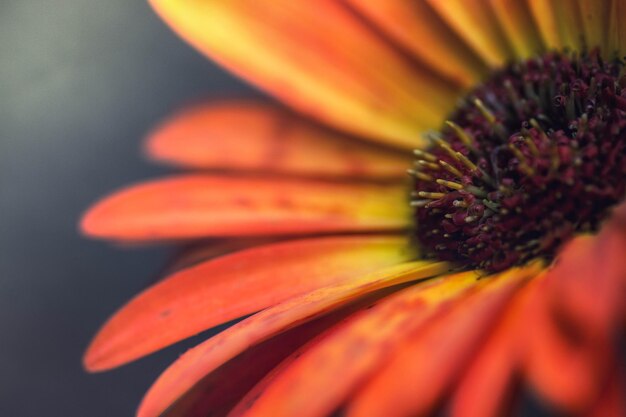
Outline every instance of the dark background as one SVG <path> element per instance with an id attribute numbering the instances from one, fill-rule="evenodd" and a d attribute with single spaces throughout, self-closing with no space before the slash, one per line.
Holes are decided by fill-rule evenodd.
<path id="1" fill-rule="evenodd" d="M 148 130 L 158 121 L 186 103 L 204 98 L 247 96 L 258 94 L 198 54 L 175 36 L 142 0 L 0 0 L 0 416 L 124 417 L 133 415 L 142 395 L 162 369 L 188 347 L 178 346 L 109 373 L 89 375 L 81 370 L 81 355 L 89 340 L 108 315 L 148 283 L 164 262 L 168 252 L 162 248 L 122 249 L 84 239 L 77 232 L 76 224 L 82 212 L 95 200 L 122 185 L 168 172 L 143 160 L 139 145 Z"/>

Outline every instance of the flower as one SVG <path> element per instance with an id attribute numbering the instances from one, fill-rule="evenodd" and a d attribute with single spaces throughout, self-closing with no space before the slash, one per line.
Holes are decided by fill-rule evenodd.
<path id="1" fill-rule="evenodd" d="M 520 397 L 530 394 L 551 410 L 577 416 L 624 415 L 623 325 L 626 284 L 626 207 L 620 204 L 626 190 L 626 79 L 619 57 L 626 49 L 626 33 L 619 23 L 626 13 L 622 2 L 581 0 L 559 1 L 350 1 L 152 0 L 155 10 L 185 39 L 219 63 L 269 93 L 299 113 L 265 103 L 236 100 L 203 105 L 183 111 L 156 129 L 147 143 L 150 157 L 197 171 L 136 185 L 97 203 L 83 218 L 82 229 L 87 235 L 119 241 L 197 240 L 196 246 L 186 249 L 168 276 L 130 301 L 104 325 L 85 354 L 85 368 L 95 372 L 119 366 L 222 323 L 248 316 L 184 354 L 157 379 L 139 407 L 138 416 L 328 416 L 339 410 L 350 417 L 428 415 L 444 410 L 455 416 L 494 416 L 511 411 Z"/>

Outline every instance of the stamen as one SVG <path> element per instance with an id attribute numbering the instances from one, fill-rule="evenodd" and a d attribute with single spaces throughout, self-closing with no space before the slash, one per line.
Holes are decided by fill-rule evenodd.
<path id="1" fill-rule="evenodd" d="M 434 170 L 438 170 L 440 169 L 439 165 L 438 165 L 434 163 L 422 160 L 415 161 L 418 165 L 428 169 Z"/>
<path id="2" fill-rule="evenodd" d="M 422 181 L 430 182 L 435 181 L 433 177 L 425 173 L 418 171 L 412 170 L 408 170 L 410 175 L 411 175 Z"/>
<path id="3" fill-rule="evenodd" d="M 473 149 L 473 141 L 469 134 L 467 133 L 459 126 L 453 121 L 448 120 L 444 122 L 447 126 L 451 128 L 464 145 L 469 149 Z"/>
<path id="4" fill-rule="evenodd" d="M 414 153 L 418 158 L 431 162 L 436 162 L 438 158 L 434 155 L 428 152 L 422 150 L 416 149 L 415 151 L 414 149 Z"/>
<path id="5" fill-rule="evenodd" d="M 471 171 L 477 171 L 478 167 L 466 157 L 462 154 L 459 152 L 455 152 L 455 156 L 457 160 L 458 160 L 464 165 Z"/>
<path id="6" fill-rule="evenodd" d="M 419 193 L 418 191 L 418 196 L 423 198 L 434 199 L 436 199 L 434 200 L 442 198 L 446 195 L 445 193 L 437 192 L 430 192 L 420 191 Z"/>
<path id="7" fill-rule="evenodd" d="M 475 98 L 473 102 L 475 105 L 480 111 L 489 124 L 493 125 L 496 121 L 496 118 L 492 112 L 486 108 L 481 99 Z"/>
<path id="8" fill-rule="evenodd" d="M 463 175 L 463 173 L 453 166 L 446 162 L 440 159 L 439 163 L 443 168 L 452 174 L 457 178 L 461 178 Z"/>
<path id="9" fill-rule="evenodd" d="M 436 183 L 455 190 L 460 190 L 464 189 L 464 185 L 454 182 L 440 179 L 436 179 Z"/>

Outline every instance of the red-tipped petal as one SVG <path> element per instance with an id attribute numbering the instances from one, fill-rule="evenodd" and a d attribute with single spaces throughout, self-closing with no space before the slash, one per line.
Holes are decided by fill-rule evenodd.
<path id="1" fill-rule="evenodd" d="M 81 226 L 84 233 L 93 237 L 121 240 L 137 241 L 224 236 L 241 236 L 318 233 L 328 232 L 398 230 L 407 226 L 409 219 L 406 189 L 400 185 L 349 184 L 307 180 L 247 177 L 227 177 L 203 175 L 187 175 L 142 183 L 116 193 L 93 206 L 84 217 Z"/>
<path id="2" fill-rule="evenodd" d="M 235 100 L 198 105 L 180 112 L 158 127 L 150 136 L 147 146 L 148 153 L 152 158 L 177 165 L 195 168 L 284 173 L 323 177 L 366 178 L 404 178 L 411 161 L 410 153 L 402 154 L 350 138 L 307 121 L 301 117 L 272 105 L 248 100 Z"/>
<path id="3" fill-rule="evenodd" d="M 390 360 L 377 374 L 373 376 L 351 402 L 347 415 L 351 417 L 362 417 L 383 415 L 387 417 L 407 417 L 428 414 L 433 411 L 446 392 L 476 353 L 478 348 L 518 288 L 540 272 L 541 265 L 525 268 L 513 269 L 499 275 L 487 278 L 481 282 L 482 286 L 474 293 L 455 302 L 447 313 L 430 320 L 426 328 L 411 335 L 391 356 Z"/>
<path id="4" fill-rule="evenodd" d="M 459 93 L 458 87 L 403 55 L 343 3 L 332 0 L 305 1 L 275 0 L 268 2 L 253 0 L 150 0 L 153 7 L 168 24 L 195 47 L 231 70 L 254 83 L 293 107 L 324 122 L 374 140 L 409 148 L 425 144 L 418 134 L 425 129 L 437 128 L 453 107 Z"/>
<path id="5" fill-rule="evenodd" d="M 212 260 L 178 272 L 140 294 L 111 318 L 94 339 L 85 356 L 85 367 L 92 371 L 109 369 L 147 354 L 221 323 L 249 314 L 292 297 L 324 286 L 348 282 L 376 270 L 408 260 L 412 257 L 403 237 L 333 237 L 284 242 L 246 250 Z"/>
<path id="6" fill-rule="evenodd" d="M 383 269 L 361 277 L 347 284 L 323 288 L 289 300 L 260 312 L 248 318 L 192 349 L 188 352 L 163 373 L 144 398 L 139 415 L 143 417 L 151 417 L 156 416 L 197 384 L 205 377 L 219 366 L 245 350 L 289 328 L 300 324 L 349 302 L 354 299 L 386 287 L 411 280 L 429 277 L 445 272 L 448 267 L 445 263 L 414 262 Z"/>

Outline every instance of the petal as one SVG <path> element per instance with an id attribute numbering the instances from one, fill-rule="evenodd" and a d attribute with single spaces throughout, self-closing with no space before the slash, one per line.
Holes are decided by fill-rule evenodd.
<path id="1" fill-rule="evenodd" d="M 551 313 L 558 316 L 560 320 L 566 320 L 587 338 L 603 340 L 609 338 L 619 330 L 626 306 L 626 260 L 623 256 L 626 252 L 626 236 L 617 222 L 608 221 L 596 237 L 581 237 L 575 240 L 564 249 L 557 264 L 550 272 L 546 295 Z"/>
<path id="2" fill-rule="evenodd" d="M 609 48 L 613 48 L 622 56 L 626 53 L 626 25 L 623 24 L 626 18 L 626 3 L 618 0 L 613 0 L 610 15 L 611 19 L 610 24 Z M 609 49 L 610 53 L 613 49 Z"/>
<path id="3" fill-rule="evenodd" d="M 547 48 L 556 49 L 560 49 L 564 47 L 560 34 L 560 27 L 557 21 L 556 11 L 552 4 L 553 0 L 527 0 L 528 6 L 533 16 L 543 40 L 543 41 Z"/>
<path id="4" fill-rule="evenodd" d="M 217 257 L 249 248 L 265 245 L 283 240 L 279 237 L 253 237 L 249 238 L 241 238 L 221 239 L 207 240 L 182 246 L 177 253 L 173 255 L 156 280 L 160 280 L 174 273 Z"/>
<path id="5" fill-rule="evenodd" d="M 610 341 L 581 341 L 567 333 L 569 329 L 555 322 L 545 310 L 545 300 L 537 296 L 537 301 L 533 309 L 535 314 L 529 315 L 528 320 L 533 323 L 526 345 L 528 350 L 524 364 L 525 375 L 536 392 L 545 400 L 554 405 L 559 409 L 575 415 L 590 407 L 598 398 L 610 372 L 610 364 L 615 356 Z"/>
<path id="6" fill-rule="evenodd" d="M 179 398 L 183 396 L 204 378 L 224 363 L 249 348 L 291 327 L 296 326 L 346 303 L 355 298 L 382 288 L 408 281 L 432 276 L 447 270 L 447 265 L 441 263 L 417 262 L 397 266 L 374 272 L 344 285 L 319 289 L 303 296 L 295 298 L 260 312 L 248 318 L 190 350 L 162 374 L 146 395 L 140 408 L 139 417 L 157 416 Z"/>
<path id="7" fill-rule="evenodd" d="M 535 24 L 534 19 L 527 5 L 526 1 L 514 0 L 490 0 L 491 6 L 499 22 L 501 27 L 506 34 L 517 58 L 529 58 L 543 51 L 544 49 L 541 37 Z"/>
<path id="8" fill-rule="evenodd" d="M 325 334 L 323 334 L 310 341 L 299 349 L 295 351 L 287 357 L 278 365 L 273 369 L 261 380 L 245 394 L 232 410 L 228 413 L 227 417 L 240 417 L 245 414 L 252 404 L 253 405 L 257 398 L 262 395 L 268 387 L 270 387 L 275 379 L 298 358 L 306 351 L 315 347 L 324 338 Z M 351 320 L 350 316 L 347 320 Z"/>
<path id="9" fill-rule="evenodd" d="M 338 407 L 390 354 L 411 332 L 423 325 L 445 306 L 446 302 L 462 295 L 477 282 L 477 274 L 472 272 L 453 275 L 411 287 L 387 298 L 373 308 L 362 313 L 355 319 L 338 326 L 320 343 L 297 359 L 278 376 L 243 416 L 252 417 L 270 416 L 275 417 L 290 416 L 309 417 L 326 416 Z"/>
<path id="10" fill-rule="evenodd" d="M 320 287 L 348 282 L 376 270 L 405 261 L 412 257 L 404 238 L 355 236 L 351 237 L 333 237 L 284 242 L 246 250 L 209 261 L 181 271 L 162 281 L 137 296 L 110 319 L 94 339 L 85 356 L 85 367 L 92 372 L 112 368 L 145 355 L 219 324 L 259 310 Z"/>
<path id="11" fill-rule="evenodd" d="M 475 355 L 478 348 L 517 289 L 540 271 L 541 265 L 526 268 L 515 268 L 499 275 L 486 278 L 481 281 L 482 286 L 474 293 L 458 301 L 452 306 L 450 311 L 429 321 L 425 329 L 413 334 L 397 349 L 390 356 L 390 360 L 376 375 L 372 377 L 351 402 L 348 408 L 347 417 L 365 417 L 375 415 L 390 417 L 428 415 L 436 406 L 467 364 Z"/>
<path id="12" fill-rule="evenodd" d="M 600 1 L 594 0 L 578 0 L 580 9 L 580 15 L 586 43 L 586 46 L 591 49 L 599 47 L 606 52 L 610 34 L 609 30 L 610 15 L 613 1 L 609 0 Z M 612 53 L 615 51 L 607 51 Z"/>
<path id="13" fill-rule="evenodd" d="M 272 105 L 246 100 L 235 100 L 226 102 L 196 105 L 177 114 L 158 127 L 150 136 L 147 146 L 147 153 L 154 159 L 185 167 L 209 169 L 219 169 L 285 173 L 313 176 L 363 178 L 403 178 L 412 159 L 410 154 L 398 153 L 349 138 L 344 135 L 311 123 L 296 115 Z"/>
<path id="14" fill-rule="evenodd" d="M 471 51 L 460 37 L 449 28 L 425 1 L 387 0 L 383 2 L 374 2 L 366 0 L 349 0 L 350 4 L 378 27 L 386 34 L 406 48 L 418 58 L 445 76 L 454 80 L 459 84 L 468 88 L 480 80 L 486 73 L 487 69 L 484 63 Z"/>
<path id="15" fill-rule="evenodd" d="M 351 184 L 318 181 L 251 177 L 226 177 L 203 175 L 187 175 L 158 180 L 136 185 L 118 192 L 93 206 L 82 220 L 81 226 L 84 233 L 94 237 L 121 240 L 139 241 L 218 236 L 242 236 L 318 233 L 341 231 L 365 231 L 400 230 L 409 223 L 409 210 L 405 188 L 398 185 Z"/>
<path id="16" fill-rule="evenodd" d="M 522 341 L 528 336 L 521 331 L 530 329 L 522 324 L 527 320 L 529 306 L 536 295 L 541 289 L 545 274 L 541 274 L 519 292 L 509 304 L 495 327 L 460 378 L 457 387 L 451 397 L 450 412 L 451 417 L 494 417 L 506 415 L 507 407 L 511 401 L 523 353 Z"/>
<path id="17" fill-rule="evenodd" d="M 280 365 L 292 355 L 296 355 L 314 342 L 318 334 L 358 309 L 369 307 L 369 303 L 350 307 L 297 327 L 250 348 L 220 366 L 196 384 L 193 389 L 187 392 L 163 412 L 155 415 L 162 417 L 219 417 L 224 416 L 254 388 L 256 383 L 261 380 L 276 367 Z M 139 416 L 145 415 L 147 409 L 141 408 L 138 412 Z"/>
<path id="18" fill-rule="evenodd" d="M 549 49 L 561 49 L 568 48 L 576 51 L 581 50 L 584 44 L 584 37 L 581 33 L 582 22 L 578 5 L 576 0 L 528 0 L 529 7 L 532 13 L 542 35 L 545 45 Z"/>
<path id="19" fill-rule="evenodd" d="M 445 21 L 483 58 L 485 62 L 491 66 L 499 66 L 504 64 L 508 58 L 513 58 L 513 53 L 506 41 L 506 38 L 490 5 L 484 0 L 470 2 L 462 0 L 426 0 L 441 17 Z"/>
<path id="20" fill-rule="evenodd" d="M 623 255 L 626 251 L 626 236 L 609 221 L 598 236 L 576 238 L 564 249 L 553 268 L 547 274 L 545 287 L 536 300 L 528 322 L 532 324 L 525 367 L 526 374 L 536 390 L 551 402 L 561 408 L 573 413 L 582 412 L 596 401 L 609 377 L 611 358 L 615 356 L 613 342 L 622 324 L 626 291 L 626 262 Z"/>
<path id="21" fill-rule="evenodd" d="M 276 0 L 268 3 L 251 0 L 151 0 L 152 5 L 165 21 L 190 43 L 226 67 L 257 85 L 298 110 L 340 128 L 371 138 L 404 147 L 413 147 L 423 143 L 417 135 L 426 128 L 439 127 L 444 117 L 453 107 L 459 89 L 425 68 L 419 66 L 397 51 L 343 4 L 332 0 L 321 0 L 314 2 L 295 2 L 288 0 Z"/>

